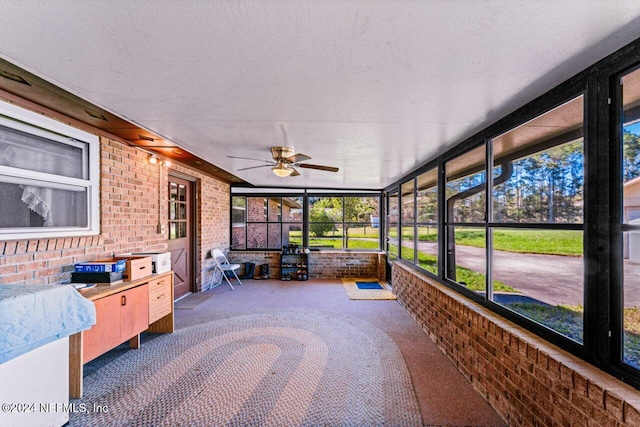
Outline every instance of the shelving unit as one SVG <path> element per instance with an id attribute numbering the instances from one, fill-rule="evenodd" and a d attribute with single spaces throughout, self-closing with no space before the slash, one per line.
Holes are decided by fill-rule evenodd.
<path id="1" fill-rule="evenodd" d="M 296 280 L 303 281 L 308 280 L 309 274 L 308 253 L 294 253 L 282 252 L 280 258 L 281 275 L 281 280 Z"/>

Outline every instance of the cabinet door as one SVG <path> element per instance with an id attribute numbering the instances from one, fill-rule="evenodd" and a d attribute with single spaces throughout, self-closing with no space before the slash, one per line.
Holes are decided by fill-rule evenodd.
<path id="1" fill-rule="evenodd" d="M 121 321 L 120 341 L 119 344 L 133 337 L 148 328 L 149 322 L 149 289 L 147 284 L 136 287 L 115 295 L 119 297 Z"/>
<path id="2" fill-rule="evenodd" d="M 119 293 L 111 296 L 99 299 L 94 302 L 96 310 L 96 324 L 89 329 L 83 332 L 83 363 L 90 361 L 123 342 L 120 338 L 120 302 Z"/>

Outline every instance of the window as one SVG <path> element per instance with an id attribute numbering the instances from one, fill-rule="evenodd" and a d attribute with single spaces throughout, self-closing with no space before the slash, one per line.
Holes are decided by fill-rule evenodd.
<path id="1" fill-rule="evenodd" d="M 316 194 L 306 196 L 275 194 L 261 196 L 232 195 L 232 250 L 250 249 L 266 249 L 279 250 L 284 246 L 295 245 L 321 249 L 380 250 L 379 195 L 331 196 Z M 308 220 L 304 215 L 308 210 Z M 308 236 L 303 234 L 308 228 Z"/>
<path id="2" fill-rule="evenodd" d="M 284 245 L 295 244 L 302 245 L 303 201 L 302 197 L 284 197 L 276 196 L 260 197 L 232 196 L 232 249 L 236 250 L 249 249 L 280 249 Z"/>
<path id="3" fill-rule="evenodd" d="M 79 236 L 99 233 L 99 143 L 98 137 L 4 102 L 0 102 L 0 201 L 0 239 L 5 240 Z"/>
<path id="4" fill-rule="evenodd" d="M 438 178 L 437 169 L 435 168 L 425 173 L 420 175 L 416 178 L 416 211 L 417 215 L 416 226 L 417 237 L 416 241 L 417 251 L 417 265 L 435 274 L 438 274 Z"/>
<path id="5" fill-rule="evenodd" d="M 445 263 L 447 278 L 473 291 L 483 294 L 486 288 L 486 231 L 485 227 L 486 215 L 485 144 L 482 145 L 450 160 L 445 163 L 446 181 L 445 195 L 446 211 L 446 234 L 447 256 Z"/>
<path id="6" fill-rule="evenodd" d="M 622 136 L 621 140 L 622 162 L 621 174 L 622 188 L 622 254 L 623 289 L 622 296 L 622 362 L 640 370 L 640 295 L 637 289 L 640 282 L 640 106 L 640 69 L 625 75 L 622 79 L 622 102 L 623 112 L 621 122 L 621 128 Z"/>
<path id="7" fill-rule="evenodd" d="M 379 218 L 379 196 L 309 196 L 309 247 L 341 249 L 376 250 L 380 249 Z"/>
<path id="8" fill-rule="evenodd" d="M 551 329 L 579 343 L 583 343 L 584 272 L 582 224 L 583 220 L 584 161 L 583 146 L 584 96 L 580 96 L 493 139 L 493 190 L 493 220 L 489 228 L 491 234 L 493 301 Z"/>

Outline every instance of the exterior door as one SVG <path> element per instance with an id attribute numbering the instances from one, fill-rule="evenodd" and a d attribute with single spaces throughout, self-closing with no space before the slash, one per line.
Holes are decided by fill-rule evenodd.
<path id="1" fill-rule="evenodd" d="M 177 299 L 191 292 L 193 288 L 193 218 L 193 182 L 169 175 L 169 197 L 168 248 L 171 253 L 172 267 L 174 274 L 174 298 Z"/>

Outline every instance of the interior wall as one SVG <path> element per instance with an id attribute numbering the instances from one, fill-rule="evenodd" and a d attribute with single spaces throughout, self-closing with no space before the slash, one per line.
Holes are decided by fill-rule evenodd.
<path id="1" fill-rule="evenodd" d="M 100 137 L 100 234 L 95 236 L 31 240 L 0 241 L 0 284 L 54 284 L 68 282 L 75 263 L 107 258 L 119 253 L 139 251 L 163 251 L 167 249 L 167 234 L 158 234 L 157 229 L 158 223 L 167 224 L 168 210 L 168 175 L 170 170 L 193 177 L 197 184 L 197 203 L 199 215 L 196 222 L 196 288 L 200 289 L 207 251 L 213 247 L 230 248 L 229 227 L 229 202 L 230 184 L 175 163 L 170 168 L 149 164 L 147 153 L 123 143 L 116 138 Z M 30 108 L 46 115 L 47 110 L 34 108 Z"/>

